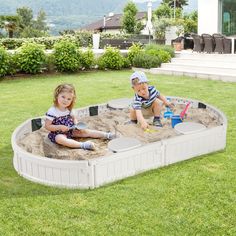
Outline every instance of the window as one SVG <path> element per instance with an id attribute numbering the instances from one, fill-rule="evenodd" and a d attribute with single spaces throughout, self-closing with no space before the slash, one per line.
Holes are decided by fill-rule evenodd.
<path id="1" fill-rule="evenodd" d="M 222 33 L 226 35 L 236 35 L 236 1 L 234 0 L 222 0 Z"/>

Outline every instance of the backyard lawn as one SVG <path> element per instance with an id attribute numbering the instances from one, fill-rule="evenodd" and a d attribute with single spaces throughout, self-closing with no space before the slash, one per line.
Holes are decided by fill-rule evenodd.
<path id="1" fill-rule="evenodd" d="M 62 82 L 73 83 L 76 88 L 78 97 L 76 107 L 106 102 L 112 99 L 132 96 L 133 92 L 130 87 L 129 78 L 131 70 L 123 71 L 91 72 L 65 75 L 41 76 L 4 80 L 0 80 L 0 102 L 1 106 L 0 121 L 0 235 L 92 235 L 213 235 L 236 235 L 236 83 L 227 83 L 218 81 L 200 80 L 186 77 L 164 76 L 147 74 L 151 84 L 155 85 L 162 94 L 196 99 L 215 106 L 226 114 L 228 120 L 227 145 L 225 150 L 196 158 L 151 171 L 92 190 L 73 190 L 49 187 L 31 182 L 19 176 L 14 169 L 12 164 L 13 154 L 11 146 L 11 135 L 16 127 L 29 118 L 44 115 L 52 103 L 52 94 L 55 87 Z"/>

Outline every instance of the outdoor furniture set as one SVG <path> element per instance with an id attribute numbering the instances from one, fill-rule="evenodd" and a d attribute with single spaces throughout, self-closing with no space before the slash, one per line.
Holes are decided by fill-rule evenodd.
<path id="1" fill-rule="evenodd" d="M 232 40 L 221 34 L 216 33 L 212 35 L 208 34 L 204 34 L 200 35 L 193 33 L 191 35 L 193 39 L 194 44 L 193 51 L 197 52 L 212 53 L 228 54 L 232 53 Z"/>

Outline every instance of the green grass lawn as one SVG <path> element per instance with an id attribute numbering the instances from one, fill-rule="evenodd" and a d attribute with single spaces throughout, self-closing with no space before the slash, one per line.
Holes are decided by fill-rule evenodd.
<path id="1" fill-rule="evenodd" d="M 228 119 L 227 146 L 225 150 L 196 158 L 145 173 L 92 190 L 73 190 L 48 187 L 31 182 L 19 176 L 14 169 L 12 164 L 13 154 L 10 141 L 12 133 L 16 127 L 29 118 L 43 115 L 52 104 L 52 94 L 55 87 L 60 83 L 64 82 L 73 83 L 76 88 L 78 97 L 76 107 L 81 107 L 91 104 L 103 103 L 116 98 L 131 97 L 133 93 L 128 78 L 132 72 L 128 71 L 87 73 L 66 75 L 40 76 L 0 81 L 0 102 L 1 106 L 0 121 L 0 235 L 115 235 L 227 235 L 236 235 L 236 83 L 226 83 L 218 81 L 201 80 L 185 77 L 163 76 L 147 74 L 151 84 L 155 85 L 162 94 L 197 99 L 215 106 L 225 113 Z"/>

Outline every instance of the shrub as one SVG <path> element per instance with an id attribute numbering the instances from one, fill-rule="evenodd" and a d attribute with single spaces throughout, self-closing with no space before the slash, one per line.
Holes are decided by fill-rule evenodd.
<path id="1" fill-rule="evenodd" d="M 45 45 L 45 49 L 52 49 L 55 44 L 56 43 L 61 41 L 62 40 L 67 40 L 72 42 L 76 44 L 76 46 L 80 46 L 87 47 L 91 45 L 92 45 L 92 33 L 87 31 L 79 31 L 81 32 L 77 32 L 74 34 L 65 34 L 61 36 L 44 37 L 24 38 L 0 38 L 0 45 L 5 47 L 8 49 L 16 49 L 23 45 L 25 43 L 36 43 L 40 44 Z"/>
<path id="2" fill-rule="evenodd" d="M 65 40 L 64 40 L 55 44 L 54 49 L 55 65 L 57 69 L 58 70 L 62 72 L 72 72 L 78 70 L 80 65 L 79 54 L 77 50 L 77 48 L 75 44 L 69 41 Z"/>
<path id="3" fill-rule="evenodd" d="M 147 68 L 149 69 L 155 67 L 159 67 L 161 65 L 161 61 L 160 61 L 159 57 L 147 54 L 145 52 L 141 52 L 135 56 L 133 60 L 133 66 L 141 68 Z"/>
<path id="4" fill-rule="evenodd" d="M 30 42 L 33 42 L 44 45 L 45 47 L 45 49 L 52 49 L 55 43 L 59 41 L 61 37 L 57 36 L 52 36 L 54 37 L 45 37 L 29 38 L 24 39 Z"/>
<path id="5" fill-rule="evenodd" d="M 169 52 L 162 50 L 158 50 L 158 57 L 160 58 L 161 62 L 162 63 L 166 63 L 171 61 L 171 54 L 170 56 Z"/>
<path id="6" fill-rule="evenodd" d="M 99 69 L 106 69 L 104 68 L 113 69 L 121 69 L 123 67 L 124 63 L 122 55 L 120 53 L 119 49 L 112 47 L 107 47 L 105 50 L 104 54 L 98 59 L 98 63 Z"/>
<path id="7" fill-rule="evenodd" d="M 13 53 L 9 54 L 10 58 L 10 60 L 8 74 L 13 75 L 17 73 L 20 69 L 19 70 L 19 65 L 16 63 L 18 62 L 17 55 L 16 53 L 11 54 Z"/>
<path id="8" fill-rule="evenodd" d="M 7 52 L 3 47 L 0 47 L 0 66 L 1 64 L 0 69 L 0 77 L 4 76 L 9 72 L 10 64 L 10 56 Z"/>
<path id="9" fill-rule="evenodd" d="M 176 56 L 175 55 L 174 49 L 170 46 L 166 45 L 154 44 L 150 44 L 145 46 L 145 51 L 148 51 L 152 49 L 157 50 L 155 51 L 162 50 L 167 51 L 170 55 L 172 57 Z"/>
<path id="10" fill-rule="evenodd" d="M 171 57 L 171 58 L 175 57 L 175 49 L 174 51 L 173 47 L 166 45 L 162 45 L 160 48 L 160 49 L 165 51 L 169 53 Z"/>
<path id="11" fill-rule="evenodd" d="M 42 67 L 45 62 L 46 58 L 44 51 L 44 46 L 39 44 L 33 43 L 29 43 L 27 44 L 23 44 L 19 49 L 17 52 L 17 63 L 21 71 L 32 74 L 35 74 L 42 71 Z"/>
<path id="12" fill-rule="evenodd" d="M 92 68 L 92 67 L 95 63 L 95 57 L 93 51 L 90 49 L 87 50 L 83 52 L 81 50 L 80 55 L 80 61 L 82 68 L 88 69 Z"/>
<path id="13" fill-rule="evenodd" d="M 171 58 L 170 54 L 166 51 L 162 50 L 163 49 L 156 50 L 152 48 L 146 51 L 147 54 L 159 57 L 159 58 L 161 62 L 162 63 L 166 63 L 170 61 L 171 59 Z"/>
<path id="14" fill-rule="evenodd" d="M 149 55 L 156 56 L 158 57 L 158 52 L 160 51 L 153 48 L 149 48 L 151 49 L 145 50 L 145 53 Z"/>
<path id="15" fill-rule="evenodd" d="M 25 41 L 24 39 L 18 38 L 4 38 L 0 39 L 0 45 L 5 47 L 5 48 L 10 50 L 18 48 L 23 45 L 23 44 Z"/>
<path id="16" fill-rule="evenodd" d="M 123 68 L 131 68 L 131 63 L 128 57 L 123 57 Z"/>
<path id="17" fill-rule="evenodd" d="M 142 51 L 142 48 L 141 44 L 133 44 L 129 49 L 128 54 L 128 58 L 132 65 L 133 61 L 133 58 Z"/>
<path id="18" fill-rule="evenodd" d="M 88 31 L 79 31 L 75 33 L 75 37 L 76 39 L 79 43 L 81 47 L 87 47 L 91 45 L 92 45 L 92 33 Z"/>

